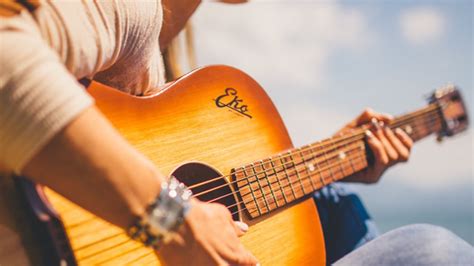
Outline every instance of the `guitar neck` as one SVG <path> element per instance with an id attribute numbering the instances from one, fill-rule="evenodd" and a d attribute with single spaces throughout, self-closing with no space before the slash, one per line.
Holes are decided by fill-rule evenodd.
<path id="1" fill-rule="evenodd" d="M 292 149 L 277 155 L 233 170 L 237 181 L 236 185 L 243 202 L 251 217 L 255 218 L 304 197 L 329 184 L 347 177 L 368 167 L 370 163 L 370 152 L 367 148 L 365 136 L 366 127 L 362 127 L 349 134 L 331 138 L 298 148 Z M 442 120 L 439 110 L 439 105 L 431 104 L 424 108 L 395 118 L 388 126 L 393 129 L 401 127 L 415 142 L 432 134 L 438 132 L 442 129 Z"/>

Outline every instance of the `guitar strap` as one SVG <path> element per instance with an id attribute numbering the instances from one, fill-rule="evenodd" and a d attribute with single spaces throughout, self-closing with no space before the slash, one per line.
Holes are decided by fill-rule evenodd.
<path id="1" fill-rule="evenodd" d="M 40 5 L 40 4 L 39 0 L 4 0 L 0 1 L 0 16 L 7 17 L 9 17 L 14 16 L 19 14 L 25 9 L 29 11 L 30 12 L 34 12 Z"/>

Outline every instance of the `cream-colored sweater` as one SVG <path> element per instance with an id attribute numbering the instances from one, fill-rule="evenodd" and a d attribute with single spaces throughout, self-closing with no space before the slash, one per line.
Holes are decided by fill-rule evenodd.
<path id="1" fill-rule="evenodd" d="M 73 1 L 43 2 L 33 14 L 25 10 L 19 15 L 11 17 L 0 17 L 0 164 L 18 173 L 22 168 L 53 136 L 93 102 L 91 98 L 77 80 L 84 77 L 99 77 L 102 82 L 132 94 L 148 94 L 164 82 L 164 70 L 158 40 L 162 22 L 162 9 L 160 0 L 150 1 L 128 1 L 109 0 L 105 1 Z"/>

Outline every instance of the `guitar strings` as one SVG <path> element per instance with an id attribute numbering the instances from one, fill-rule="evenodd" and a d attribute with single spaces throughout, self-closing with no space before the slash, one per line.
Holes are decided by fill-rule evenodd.
<path id="1" fill-rule="evenodd" d="M 345 136 L 336 140 L 337 141 L 329 144 L 333 146 L 316 151 L 318 153 L 316 157 L 324 156 L 328 152 L 330 152 L 338 148 L 343 145 L 347 145 L 346 139 L 351 142 L 359 140 L 365 138 L 365 129 L 350 135 Z M 254 177 L 259 174 L 264 172 L 259 172 L 254 174 L 246 176 L 246 178 L 244 178 L 226 183 L 217 187 L 204 191 L 198 193 L 194 196 L 199 196 L 213 191 L 218 189 L 238 182 L 247 180 Z M 234 175 L 238 171 L 245 171 L 244 167 L 242 167 L 242 170 L 240 169 L 228 175 L 225 175 L 210 179 L 203 182 L 198 183 L 189 187 L 190 189 L 194 188 L 216 181 L 221 180 Z M 288 155 L 276 155 L 275 158 L 265 162 L 266 163 L 274 163 L 280 161 L 284 158 L 290 158 L 293 156 L 290 154 Z M 302 148 L 298 151 L 300 152 L 309 150 L 313 154 L 314 147 L 309 146 L 306 148 Z M 387 125 L 395 128 L 407 121 L 397 121 L 397 123 Z M 289 161 L 276 166 L 284 166 L 293 162 Z M 432 109 L 422 116 L 431 115 L 429 112 L 436 111 Z M 405 120 L 413 120 L 421 117 L 411 118 Z M 320 143 L 315 144 L 321 144 L 328 140 L 325 140 Z M 318 147 L 322 147 L 325 145 L 321 145 Z M 263 163 L 263 160 L 258 162 Z M 340 143 L 343 142 L 343 144 Z"/>
<path id="2" fill-rule="evenodd" d="M 243 181 L 256 176 L 256 175 L 264 173 L 265 172 L 255 172 L 255 174 L 247 176 L 247 178 L 244 178 L 230 182 L 228 182 L 222 185 L 213 188 L 209 190 L 200 192 L 195 195 L 199 196 L 226 186 L 238 182 Z M 360 139 L 361 136 L 366 137 L 362 135 L 358 138 L 354 138 L 350 139 L 349 143 L 344 141 L 349 139 L 342 139 L 342 141 L 336 142 L 333 146 L 328 149 L 322 150 L 326 155 L 328 151 L 330 152 L 334 150 L 336 150 L 341 146 L 349 144 Z M 303 155 L 301 159 L 308 161 L 312 160 L 316 157 L 322 157 L 325 155 L 323 154 L 317 154 L 309 159 L 305 159 Z M 283 166 L 284 168 L 287 164 L 291 164 L 294 163 L 293 159 L 292 161 L 289 161 L 277 166 L 278 167 Z M 261 167 L 264 170 L 263 161 L 260 161 Z M 274 160 L 271 160 L 267 162 L 265 163 L 274 162 Z M 291 154 L 287 156 L 287 158 L 292 156 Z M 353 137 L 357 137 L 356 135 L 351 136 Z M 269 169 L 264 169 L 267 170 L 271 170 Z M 324 163 L 324 158 L 323 161 Z"/>
<path id="3" fill-rule="evenodd" d="M 260 199 L 271 197 L 273 195 L 264 195 L 261 193 L 259 193 L 263 195 L 254 199 L 259 200 L 258 202 L 259 203 L 265 203 L 262 201 L 260 201 Z M 252 202 L 254 201 L 253 199 L 248 202 L 242 202 L 244 201 L 239 202 L 236 204 L 234 204 L 234 206 L 239 204 L 242 203 L 247 204 Z M 428 123 L 436 122 L 436 119 L 431 119 Z M 248 208 L 244 208 L 239 211 L 240 212 L 247 209 Z M 298 183 L 298 181 L 297 181 L 293 182 L 291 183 L 294 184 Z M 302 191 L 298 186 L 297 187 L 298 191 Z M 304 177 L 307 179 L 308 177 L 309 176 Z M 235 214 L 235 212 L 231 214 Z M 255 183 L 256 181 L 252 182 Z M 296 199 L 295 197 L 294 201 Z M 227 208 L 230 209 L 230 208 L 231 207 Z M 333 166 L 335 165 L 334 163 Z M 274 181 L 273 184 L 275 183 Z M 328 184 L 323 184 L 326 185 Z M 267 205 L 269 204 L 264 204 Z M 424 124 L 426 124 L 425 122 Z M 267 185 L 266 187 L 268 187 Z M 248 193 L 247 194 L 248 196 Z"/>
<path id="4" fill-rule="evenodd" d="M 258 203 L 264 203 L 264 202 L 260 200 L 264 198 L 267 199 L 272 195 L 263 195 L 262 193 L 261 197 L 257 197 L 256 199 Z M 231 213 L 231 215 L 242 212 L 242 211 L 247 210 L 247 209 L 246 205 L 245 207 L 240 209 L 239 211 Z M 437 118 L 433 120 L 432 118 L 429 122 L 430 123 L 432 123 L 434 120 L 436 123 Z M 245 202 L 241 201 L 242 202 L 237 202 L 239 203 L 234 205 L 237 205 L 241 203 L 247 204 L 245 203 Z M 253 212 L 250 212 L 250 214 L 254 212 L 258 212 L 258 210 L 254 210 Z M 253 199 L 248 202 L 246 203 L 250 203 L 254 201 Z M 302 190 L 297 187 L 298 192 Z M 272 211 L 271 210 L 267 208 L 268 211 Z M 292 200 L 296 200 L 297 198 L 296 198 Z M 304 195 L 300 197 L 299 198 L 300 198 L 304 196 Z M 296 183 L 295 181 L 294 183 Z M 326 183 L 325 185 L 327 185 Z M 258 205 L 257 203 L 256 205 Z M 266 205 L 268 205 L 267 203 Z M 230 209 L 229 207 L 228 209 Z"/>
<path id="5" fill-rule="evenodd" d="M 278 173 L 285 171 L 284 166 L 283 169 L 277 172 L 273 169 L 265 169 L 260 173 L 265 176 L 260 179 L 257 175 L 257 179 L 246 185 L 250 186 L 255 183 L 258 183 L 259 187 L 255 191 L 261 194 L 260 192 L 261 190 L 269 187 L 272 191 L 271 185 L 277 184 L 279 180 L 278 177 Z M 297 167 L 307 162 L 311 162 L 315 157 L 308 160 L 301 161 L 300 163 L 288 162 L 292 164 L 292 169 L 287 170 L 293 170 L 293 173 L 290 173 L 290 175 L 300 175 L 296 172 L 298 172 Z M 270 174 L 270 176 L 276 175 L 278 181 L 270 183 L 268 181 L 264 181 L 263 185 L 260 184 L 260 181 L 268 177 L 267 172 L 269 170 L 273 170 L 273 173 Z M 329 170 L 335 166 L 341 166 L 342 162 L 343 161 L 339 161 L 333 164 L 329 164 L 323 169 L 318 169 L 320 176 L 323 171 Z M 298 185 L 299 182 L 301 185 L 301 181 L 305 181 L 309 178 L 312 182 L 310 175 L 307 176 L 295 181 L 290 183 L 282 187 L 288 187 L 294 184 Z M 236 196 L 235 192 L 231 191 L 231 193 L 225 194 L 206 202 L 212 202 L 232 195 Z M 250 191 L 245 194 L 242 194 L 239 196 L 244 197 L 252 193 L 254 191 Z M 326 160 L 328 163 L 332 159 L 339 157 L 338 156 L 331 156 L 330 159 Z M 346 151 L 348 153 L 354 150 L 357 150 L 357 148 L 353 148 Z M 252 199 L 248 202 L 242 202 L 245 204 L 252 202 Z M 206 193 L 199 193 L 195 195 L 198 196 Z M 325 183 L 322 179 L 321 182 L 324 186 Z M 237 204 L 235 204 L 227 207 L 230 208 Z M 431 124 L 437 121 L 429 121 Z M 315 186 L 310 182 L 313 188 Z M 287 178 L 289 181 L 289 176 Z M 268 196 L 273 196 L 272 194 Z M 352 162 L 351 164 L 353 169 Z"/>
<path id="6" fill-rule="evenodd" d="M 257 180 L 251 182 L 253 183 L 246 184 L 246 186 L 251 184 L 258 183 L 263 180 L 271 176 L 275 175 L 279 180 L 270 184 L 275 184 L 279 181 L 289 180 L 290 175 L 294 176 L 298 176 L 299 174 L 297 170 L 297 166 L 307 165 L 307 163 L 311 163 L 312 159 L 311 160 L 307 160 L 296 163 L 293 163 L 292 168 L 287 169 L 283 168 L 280 170 L 275 171 L 275 169 L 265 169 L 273 172 L 268 175 L 266 170 L 261 173 L 265 176 L 260 178 Z M 340 165 L 343 162 L 339 160 L 339 161 L 335 163 L 329 163 L 330 160 L 328 160 L 328 164 L 322 167 L 318 167 L 316 172 L 313 173 L 321 175 L 323 171 L 330 170 L 336 166 Z M 292 173 L 288 173 L 287 179 L 279 179 L 277 175 L 280 173 L 284 172 L 287 170 L 293 171 Z M 228 193 L 230 194 L 223 195 L 218 198 L 215 198 L 206 202 L 213 202 L 219 199 L 224 196 L 232 195 L 234 193 Z M 348 154 L 359 149 L 357 146 L 356 148 L 352 148 L 344 151 Z M 265 184 L 258 187 L 264 188 L 268 187 L 267 183 L 269 182 L 265 180 Z M 251 194 L 251 190 L 250 192 L 244 194 L 240 194 L 241 198 L 248 195 Z M 336 159 L 340 156 L 336 155 L 329 158 L 332 159 Z M 307 167 L 304 168 L 307 170 Z M 350 156 L 346 157 L 347 158 Z"/>
<path id="7" fill-rule="evenodd" d="M 311 157 L 308 158 L 310 159 L 305 159 L 305 161 L 311 161 L 317 158 L 323 159 L 315 163 L 319 163 L 327 161 L 327 158 L 323 158 L 327 153 L 331 152 L 336 151 L 339 147 L 349 143 L 349 144 L 363 139 L 363 137 L 359 136 L 354 136 L 350 139 L 346 139 L 349 141 L 343 142 L 343 144 L 333 148 L 331 150 L 327 149 L 326 151 L 322 151 L 326 154 L 318 154 L 311 153 Z M 258 175 L 265 172 L 266 171 L 262 171 L 260 172 L 256 172 L 253 174 L 249 175 L 244 178 L 230 182 L 227 183 L 213 188 L 208 190 L 203 191 L 196 194 L 193 196 L 200 196 L 208 193 L 231 184 L 237 183 L 238 182 L 245 181 Z M 281 167 L 286 167 L 289 163 L 290 165 L 294 163 L 293 159 L 290 161 L 288 161 L 279 165 L 276 165 L 272 168 Z M 278 159 L 274 160 L 270 159 L 270 160 L 265 163 L 268 163 L 278 161 Z M 263 170 L 263 161 L 260 161 L 261 167 Z M 330 158 L 335 158 L 340 155 L 338 153 L 336 156 Z M 286 158 L 290 158 L 292 156 L 286 156 Z M 267 170 L 272 170 L 270 169 L 264 169 Z M 341 142 L 337 143 L 340 144 Z M 244 171 L 246 170 L 241 170 Z M 232 175 L 227 175 L 230 176 Z"/>
<path id="8" fill-rule="evenodd" d="M 274 204 L 278 207 L 279 207 L 277 202 L 275 202 L 274 198 L 274 194 L 271 195 L 267 193 L 265 194 L 263 190 L 266 188 L 272 189 L 271 186 L 272 185 L 276 184 L 278 182 L 271 182 L 273 183 L 264 184 L 261 188 L 256 190 L 261 195 L 255 198 L 257 200 L 256 207 L 261 204 L 258 203 L 264 203 L 265 207 L 269 212 L 270 210 L 269 205 Z M 324 186 L 328 184 L 328 182 L 322 181 L 327 179 L 323 177 L 321 173 L 326 170 L 330 169 L 334 166 L 338 166 L 341 168 L 340 172 L 344 173 L 344 168 L 342 167 L 342 163 L 340 160 L 339 162 L 328 165 L 325 169 L 321 169 L 319 172 L 320 180 L 316 179 L 316 180 L 319 184 Z M 306 194 L 303 187 L 300 190 L 300 186 L 298 186 L 299 181 L 305 181 L 309 179 L 310 181 L 312 180 L 311 175 L 310 173 L 307 173 L 307 175 L 300 179 L 289 183 L 288 185 L 282 187 L 290 187 L 289 185 L 293 184 L 296 185 L 296 192 L 303 192 L 303 194 Z M 255 202 L 255 200 L 251 199 L 248 201 L 242 201 L 238 202 L 235 204 L 228 206 L 228 210 L 229 209 L 241 203 L 247 204 L 250 203 Z M 331 172 L 332 179 L 329 183 L 336 181 L 337 178 L 334 178 L 334 173 Z M 291 174 L 291 175 L 295 176 L 294 175 L 297 170 L 294 169 L 299 165 L 301 165 L 301 163 L 297 164 L 295 164 L 295 167 L 292 169 L 296 171 Z M 352 169 L 353 167 L 354 173 L 359 171 L 363 169 L 361 169 L 356 171 L 353 164 L 351 164 Z M 288 194 L 288 190 L 286 191 L 281 193 L 281 196 Z M 362 157 L 360 152 L 358 158 L 353 158 L 356 159 L 361 159 L 360 157 Z M 267 199 L 265 203 L 259 200 L 262 199 Z M 247 193 L 240 196 L 243 197 L 246 195 L 248 195 L 251 193 Z M 268 204 L 269 200 L 274 201 L 269 204 Z M 298 198 L 294 196 L 293 196 L 294 200 Z M 362 156 L 366 156 L 364 152 Z M 228 196 L 229 196 L 233 194 L 228 194 Z M 245 208 L 240 211 L 247 209 Z M 363 159 L 361 160 L 365 160 L 365 157 Z M 273 173 L 270 175 L 274 175 Z M 290 189 L 294 190 L 293 188 Z M 231 214 L 235 214 L 235 211 L 234 213 Z M 277 190 L 278 192 L 278 187 Z"/>
<path id="9" fill-rule="evenodd" d="M 334 143 L 334 141 L 343 141 L 354 136 L 365 133 L 365 129 L 363 129 L 358 132 L 347 135 L 339 136 L 327 139 L 314 143 L 314 145 L 308 145 L 308 147 L 304 149 L 301 149 L 301 151 L 306 151 L 323 147 L 325 145 Z M 417 112 L 428 113 L 436 110 L 438 107 L 437 105 L 433 106 L 432 105 L 426 108 L 412 113 L 406 117 L 399 118 L 401 121 L 397 121 L 393 124 L 400 122 L 404 122 L 403 123 L 407 120 L 414 120 L 420 117 L 412 117 L 419 114 L 413 114 Z M 232 174 L 224 175 L 201 182 L 188 187 L 190 189 L 198 187 L 228 177 L 231 177 L 234 173 Z M 289 156 L 276 155 L 276 160 L 284 158 L 289 158 Z M 324 152 L 328 149 L 322 149 L 317 152 Z M 325 142 L 331 142 L 329 143 L 323 143 Z M 276 162 L 274 160 L 270 162 Z"/>
<path id="10" fill-rule="evenodd" d="M 268 188 L 269 190 L 273 190 L 272 185 L 277 184 L 276 193 L 281 190 L 281 196 L 285 197 L 289 193 L 285 193 L 294 191 L 293 186 L 294 184 L 301 191 L 306 195 L 302 183 L 308 180 L 310 181 L 309 183 L 314 190 L 309 193 L 311 193 L 320 188 L 314 188 L 312 174 L 308 173 L 304 176 L 300 177 L 296 180 L 291 180 L 287 178 L 288 183 L 282 185 L 277 183 L 279 181 L 274 181 L 271 183 L 267 181 L 262 187 L 262 185 L 257 189 L 253 192 L 258 192 L 259 196 L 253 198 L 246 202 L 245 200 L 240 201 L 226 207 L 229 209 L 242 203 L 244 204 L 248 204 L 253 202 L 257 203 L 261 203 L 263 202 L 258 200 L 265 198 L 268 199 L 269 196 L 272 201 L 274 201 L 278 199 L 273 199 L 274 195 L 271 195 L 265 196 L 265 188 Z M 333 182 L 337 181 L 333 174 L 330 175 L 333 180 L 328 180 L 320 174 L 319 174 L 319 179 L 316 178 L 316 182 L 323 186 Z M 338 160 L 338 162 L 331 164 L 327 165 L 325 168 L 321 168 L 319 173 L 326 171 L 331 169 L 336 166 L 341 166 L 342 162 Z M 233 192 L 224 196 L 227 197 L 236 194 Z M 347 151 L 348 152 L 358 150 L 356 147 L 352 149 Z M 300 162 L 302 163 L 295 164 L 295 166 L 300 166 L 305 162 Z M 250 194 L 250 192 L 240 196 L 244 197 Z M 206 202 L 209 203 L 213 202 L 217 199 L 214 199 Z M 280 182 L 284 179 L 279 179 L 277 175 L 276 177 Z M 294 195 L 293 196 L 294 199 L 299 198 Z M 268 201 L 264 205 L 269 206 Z M 295 177 L 296 171 L 292 173 Z M 291 190 L 285 190 L 286 188 L 290 188 Z M 325 183 L 323 180 L 329 181 Z M 286 199 L 284 203 L 288 203 Z M 343 168 L 341 167 L 341 171 Z M 252 182 L 255 183 L 256 181 Z"/>

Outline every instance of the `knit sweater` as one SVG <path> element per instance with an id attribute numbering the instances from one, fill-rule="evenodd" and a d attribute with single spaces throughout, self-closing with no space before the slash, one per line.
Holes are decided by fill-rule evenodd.
<path id="1" fill-rule="evenodd" d="M 18 173 L 31 158 L 57 133 L 66 126 L 85 109 L 93 104 L 93 100 L 76 80 L 84 77 L 93 78 L 121 90 L 135 95 L 150 94 L 160 85 L 164 83 L 164 70 L 158 41 L 162 22 L 162 9 L 160 1 L 109 1 L 74 1 L 42 2 L 33 13 L 25 9 L 13 16 L 0 17 L 0 165 Z"/>

